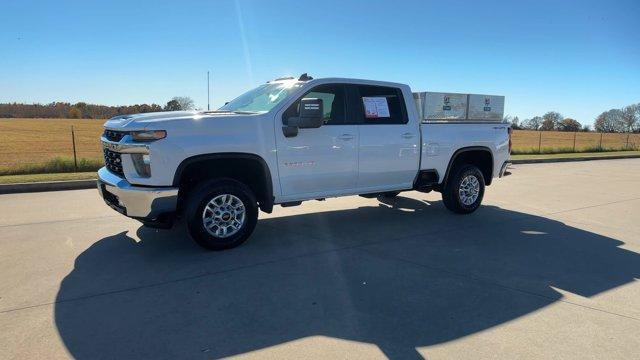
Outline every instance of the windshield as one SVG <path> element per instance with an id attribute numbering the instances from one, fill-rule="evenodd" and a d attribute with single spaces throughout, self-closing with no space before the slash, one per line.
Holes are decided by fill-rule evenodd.
<path id="1" fill-rule="evenodd" d="M 301 86 L 301 84 L 293 81 L 289 82 L 271 83 L 264 84 L 243 94 L 220 108 L 220 110 L 235 112 L 241 112 L 262 113 L 267 112 L 288 96 L 292 92 Z"/>

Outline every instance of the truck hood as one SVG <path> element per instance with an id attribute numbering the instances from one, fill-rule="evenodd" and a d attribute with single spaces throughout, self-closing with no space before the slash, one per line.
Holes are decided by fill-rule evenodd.
<path id="1" fill-rule="evenodd" d="M 160 112 L 115 116 L 104 123 L 105 128 L 116 130 L 125 128 L 128 130 L 143 130 L 150 127 L 155 127 L 161 124 L 163 125 L 170 122 L 208 118 L 213 118 L 234 116 L 235 117 L 248 115 L 240 115 L 235 113 L 223 112 L 209 112 L 187 111 L 172 111 L 168 112 Z"/>
<path id="2" fill-rule="evenodd" d="M 165 120 L 171 120 L 186 117 L 191 117 L 197 114 L 197 112 L 189 111 L 173 111 L 171 112 L 158 112 L 137 114 L 116 116 L 106 121 L 104 125 L 105 127 L 114 129 L 121 128 L 145 127 L 149 123 L 161 122 Z"/>

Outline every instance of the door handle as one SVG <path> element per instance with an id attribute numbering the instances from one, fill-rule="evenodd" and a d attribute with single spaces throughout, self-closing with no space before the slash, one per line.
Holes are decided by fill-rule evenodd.
<path id="1" fill-rule="evenodd" d="M 401 137 L 406 139 L 410 139 L 414 137 L 414 134 L 410 133 L 405 133 L 401 135 Z"/>
<path id="2" fill-rule="evenodd" d="M 347 141 L 345 140 L 351 140 L 355 138 L 355 136 L 351 134 L 343 134 L 337 137 L 340 139 L 343 140 Z"/>

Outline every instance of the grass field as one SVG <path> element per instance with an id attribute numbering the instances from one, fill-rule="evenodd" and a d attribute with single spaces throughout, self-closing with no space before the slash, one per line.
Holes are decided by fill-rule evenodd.
<path id="1" fill-rule="evenodd" d="M 606 152 L 592 152 L 570 153 L 544 154 L 527 154 L 511 155 L 510 159 L 513 160 L 538 159 L 550 159 L 573 158 L 596 157 L 601 158 L 623 156 L 635 157 L 640 156 L 640 151 L 608 151 Z"/>
<path id="2" fill-rule="evenodd" d="M 631 150 L 640 148 L 640 134 L 629 134 L 580 132 L 576 133 L 569 132 L 547 131 L 542 132 L 525 130 L 515 130 L 512 137 L 514 154 L 541 153 L 562 153 L 605 150 Z"/>
<path id="3" fill-rule="evenodd" d="M 7 175 L 0 176 L 0 184 L 30 183 L 35 182 L 69 181 L 70 180 L 88 180 L 97 178 L 95 170 L 90 172 L 64 173 L 40 174 Z"/>
<path id="4" fill-rule="evenodd" d="M 75 137 L 77 158 L 81 162 L 84 157 L 86 163 L 98 164 L 102 159 L 102 152 L 100 147 L 99 138 L 103 130 L 104 120 L 49 119 L 0 119 L 0 174 L 27 172 L 34 172 L 44 164 L 57 157 L 69 163 L 73 163 L 73 150 L 71 130 L 73 124 Z"/>
<path id="5" fill-rule="evenodd" d="M 103 161 L 99 140 L 104 120 L 48 119 L 0 119 L 0 175 L 50 172 L 53 173 L 74 171 L 71 125 L 74 130 L 79 171 L 92 171 L 98 168 Z M 631 150 L 640 148 L 640 134 L 610 134 L 588 133 L 544 132 L 517 130 L 513 132 L 513 154 L 546 153 L 568 153 L 576 151 L 583 152 L 605 150 Z"/>

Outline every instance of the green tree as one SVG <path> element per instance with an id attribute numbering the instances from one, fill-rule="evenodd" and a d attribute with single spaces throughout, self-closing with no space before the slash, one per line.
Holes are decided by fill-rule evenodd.
<path id="1" fill-rule="evenodd" d="M 542 123 L 543 119 L 539 116 L 536 116 L 530 119 L 527 119 L 523 122 L 522 127 L 529 130 L 538 130 L 540 127 Z"/>
<path id="2" fill-rule="evenodd" d="M 582 126 L 579 122 L 574 119 L 570 118 L 566 118 L 561 121 L 560 126 L 560 130 L 562 131 L 575 132 L 580 131 L 580 130 Z"/>
<path id="3" fill-rule="evenodd" d="M 164 109 L 166 111 L 192 110 L 194 109 L 194 103 L 192 99 L 188 97 L 173 97 L 166 105 Z"/>
<path id="4" fill-rule="evenodd" d="M 640 130 L 640 104 L 635 104 L 624 107 L 621 111 L 621 115 L 624 128 L 626 132 L 634 132 Z"/>
<path id="5" fill-rule="evenodd" d="M 510 124 L 512 129 L 517 130 L 522 129 L 522 125 L 520 123 L 519 117 L 517 116 L 513 117 L 509 115 L 505 115 L 502 121 Z"/>
<path id="6" fill-rule="evenodd" d="M 74 119 L 80 119 L 82 118 L 82 114 L 81 110 L 76 107 L 72 107 L 69 111 L 68 116 L 69 118 Z"/>
<path id="7" fill-rule="evenodd" d="M 547 131 L 558 130 L 561 128 L 561 121 L 563 120 L 563 116 L 559 113 L 554 111 L 550 111 L 543 115 L 542 119 L 543 119 L 542 123 L 539 130 Z"/>
<path id="8" fill-rule="evenodd" d="M 623 119 L 623 114 L 622 110 L 618 109 L 613 109 L 608 111 L 604 112 L 597 117 L 594 123 L 594 129 L 599 132 L 625 132 L 625 127 Z"/>
<path id="9" fill-rule="evenodd" d="M 181 110 L 180 105 L 178 101 L 174 99 L 173 99 L 169 101 L 168 101 L 164 108 L 165 111 L 177 111 Z"/>
<path id="10" fill-rule="evenodd" d="M 194 108 L 194 101 L 189 97 L 176 97 L 173 99 L 177 100 L 180 105 L 182 111 L 183 110 L 193 110 Z"/>

